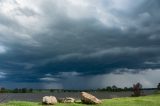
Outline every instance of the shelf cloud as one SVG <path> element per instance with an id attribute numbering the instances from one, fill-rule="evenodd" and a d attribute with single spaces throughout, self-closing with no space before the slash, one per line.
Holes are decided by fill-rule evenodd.
<path id="1" fill-rule="evenodd" d="M 0 70 L 4 70 L 0 75 L 1 80 L 0 85 L 12 88 L 15 83 L 15 87 L 19 87 L 27 85 L 34 87 L 48 88 L 55 87 L 75 89 L 82 88 L 96 88 L 108 86 L 115 84 L 119 85 L 119 82 L 123 82 L 123 86 L 129 86 L 133 83 L 140 82 L 147 87 L 156 87 L 156 83 L 158 83 L 158 77 L 153 77 L 159 72 L 160 66 L 159 62 L 160 60 L 160 16 L 158 13 L 160 10 L 160 2 L 157 0 L 138 0 L 134 1 L 128 0 L 63 0 L 39 0 L 35 1 L 31 0 L 23 1 L 25 0 L 7 0 L 3 1 L 1 0 L 0 3 Z M 92 83 L 96 80 L 103 83 Z M 152 77 L 147 80 L 149 73 Z M 120 79 L 123 75 L 124 79 Z M 129 77 L 133 79 L 126 79 Z M 113 81 L 114 78 L 118 80 Z M 36 82 L 38 84 L 34 86 Z M 79 82 L 79 85 L 75 84 Z"/>

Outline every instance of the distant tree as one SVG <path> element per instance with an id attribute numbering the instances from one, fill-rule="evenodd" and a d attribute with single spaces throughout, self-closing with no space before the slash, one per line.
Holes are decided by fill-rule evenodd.
<path id="1" fill-rule="evenodd" d="M 42 89 L 38 89 L 38 92 L 42 92 Z"/>
<path id="2" fill-rule="evenodd" d="M 133 94 L 134 92 L 133 96 L 141 96 L 142 84 L 138 83 L 136 84 L 134 84 L 133 87 Z"/>
<path id="3" fill-rule="evenodd" d="M 133 87 L 131 87 L 130 86 L 129 91 L 133 91 Z"/>
<path id="4" fill-rule="evenodd" d="M 19 93 L 19 89 L 17 88 L 16 87 L 13 91 L 13 93 Z"/>
<path id="5" fill-rule="evenodd" d="M 99 88 L 95 89 L 98 91 L 101 91 L 101 89 Z"/>
<path id="6" fill-rule="evenodd" d="M 18 90 L 18 93 L 22 93 L 22 89 L 20 87 Z"/>
<path id="7" fill-rule="evenodd" d="M 50 89 L 50 92 L 54 92 L 54 89 Z"/>
<path id="8" fill-rule="evenodd" d="M 108 91 L 112 91 L 112 87 L 109 86 L 105 89 Z"/>
<path id="9" fill-rule="evenodd" d="M 115 91 L 120 92 L 125 90 L 121 88 L 117 88 L 117 90 Z"/>
<path id="10" fill-rule="evenodd" d="M 128 91 L 128 88 L 126 87 L 124 87 L 124 91 Z"/>
<path id="11" fill-rule="evenodd" d="M 27 88 L 22 88 L 22 93 L 27 93 Z"/>
<path id="12" fill-rule="evenodd" d="M 160 82 L 157 86 L 157 89 L 160 90 Z"/>
<path id="13" fill-rule="evenodd" d="M 32 93 L 33 91 L 32 87 L 31 89 L 30 87 L 29 92 Z"/>
<path id="14" fill-rule="evenodd" d="M 5 93 L 6 91 L 6 90 L 3 86 L 0 90 L 1 93 Z"/>
<path id="15" fill-rule="evenodd" d="M 118 87 L 114 85 L 112 87 L 112 91 L 117 91 L 117 89 Z"/>

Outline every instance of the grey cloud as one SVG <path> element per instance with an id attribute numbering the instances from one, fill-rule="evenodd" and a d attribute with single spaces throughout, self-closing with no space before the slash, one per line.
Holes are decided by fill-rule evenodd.
<path id="1" fill-rule="evenodd" d="M 0 79 L 6 78 L 6 73 L 4 72 L 0 72 Z"/>
<path id="2" fill-rule="evenodd" d="M 81 0 L 76 1 L 72 0 L 57 0 L 53 1 L 47 0 L 45 2 L 41 0 L 37 1 L 20 1 L 9 3 L 11 2 L 6 1 L 2 3 L 6 5 L 1 6 L 0 17 L 0 65 L 3 70 L 8 70 L 9 74 L 8 82 L 14 77 L 18 77 L 13 81 L 26 82 L 27 81 L 40 82 L 40 78 L 43 80 L 54 80 L 53 76 L 62 77 L 60 74 L 73 72 L 80 73 L 80 76 L 98 75 L 114 73 L 114 69 L 134 69 L 135 72 L 139 72 L 142 70 L 150 68 L 152 69 L 159 68 L 160 65 L 146 64 L 146 62 L 154 63 L 157 62 L 160 57 L 159 28 L 159 23 L 160 15 L 158 13 L 160 4 L 158 0 L 153 1 L 145 0 L 138 1 L 122 0 L 95 0 L 91 1 Z M 10 5 L 14 7 L 13 9 L 8 7 L 8 11 L 4 8 Z M 43 76 L 48 73 L 52 76 Z"/>
<path id="3" fill-rule="evenodd" d="M 30 16 L 34 16 L 39 14 L 37 13 L 33 10 L 28 8 L 20 8 L 16 10 L 20 11 L 19 12 L 19 15 L 25 15 L 29 17 Z"/>

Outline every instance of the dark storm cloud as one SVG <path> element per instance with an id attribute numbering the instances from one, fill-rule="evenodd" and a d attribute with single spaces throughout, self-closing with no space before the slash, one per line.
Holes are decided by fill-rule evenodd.
<path id="1" fill-rule="evenodd" d="M 18 0 L 12 2 L 8 0 L 4 2 L 0 1 L 0 59 L 0 71 L 7 74 L 1 79 L 9 81 L 22 83 L 35 82 L 41 83 L 45 80 L 56 82 L 67 87 L 62 80 L 64 77 L 64 73 L 78 73 L 74 76 L 79 77 L 92 76 L 115 73 L 117 69 L 122 71 L 117 73 L 125 72 L 130 69 L 134 69 L 133 74 L 148 69 L 159 69 L 160 65 L 158 64 L 160 57 L 160 42 L 159 44 L 160 36 L 160 16 L 158 13 L 160 9 L 160 4 L 158 0 L 151 1 L 147 0 L 134 1 L 128 0 L 96 0 L 90 1 L 80 0 L 75 2 L 74 0 L 58 0 L 52 1 L 46 0 L 45 2 L 40 0 L 38 1 L 26 1 Z M 47 74 L 52 76 L 44 76 Z M 71 82 L 69 78 L 68 83 Z M 78 86 L 84 86 L 82 84 Z M 0 72 L 0 77 L 2 76 Z"/>

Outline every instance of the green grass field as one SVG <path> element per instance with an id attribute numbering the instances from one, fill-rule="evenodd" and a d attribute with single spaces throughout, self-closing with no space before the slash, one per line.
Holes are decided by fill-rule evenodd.
<path id="1" fill-rule="evenodd" d="M 103 100 L 103 103 L 99 105 L 96 106 L 160 106 L 160 94 L 155 94 L 155 95 L 140 97 L 135 97 L 121 98 L 109 99 Z M 0 104 L 0 106 L 42 106 L 42 104 L 40 103 L 28 102 L 12 101 L 10 102 L 9 102 L 5 104 Z M 83 104 L 79 103 L 75 103 L 73 104 L 58 104 L 53 106 L 86 106 Z M 88 106 L 90 106 L 89 104 Z"/>

